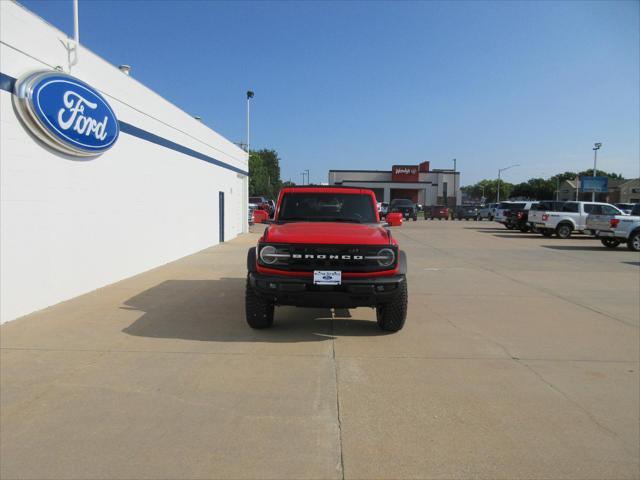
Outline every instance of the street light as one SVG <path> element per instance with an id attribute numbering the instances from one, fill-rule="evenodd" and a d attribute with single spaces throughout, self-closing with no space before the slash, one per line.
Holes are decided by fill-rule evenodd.
<path id="1" fill-rule="evenodd" d="M 501 172 L 509 169 L 514 167 L 521 166 L 518 164 L 514 164 L 509 166 L 498 170 L 498 177 L 497 190 L 497 194 L 496 203 L 500 203 L 500 186 Z"/>
<path id="2" fill-rule="evenodd" d="M 593 177 L 596 177 L 597 154 L 598 150 L 602 147 L 602 143 L 595 143 L 593 148 L 594 152 L 594 162 L 593 173 Z M 596 193 L 594 189 L 592 192 L 592 202 L 595 202 L 595 195 Z M 592 187 L 592 189 L 595 185 L 595 181 Z"/>
<path id="3" fill-rule="evenodd" d="M 250 99 L 254 97 L 254 92 L 250 90 L 249 89 L 246 93 L 247 103 L 247 125 L 246 140 L 247 152 L 250 156 Z"/>
<path id="4" fill-rule="evenodd" d="M 453 161 L 454 169 L 453 167 L 454 173 L 453 171 L 454 177 L 454 205 L 457 206 L 457 193 L 456 170 L 456 163 L 457 161 L 454 157 Z"/>

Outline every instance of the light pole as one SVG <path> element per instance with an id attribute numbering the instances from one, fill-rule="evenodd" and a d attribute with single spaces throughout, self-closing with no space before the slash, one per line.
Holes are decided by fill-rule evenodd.
<path id="1" fill-rule="evenodd" d="M 250 90 L 248 90 L 246 94 L 247 98 L 247 105 L 246 103 L 247 111 L 247 122 L 246 129 L 247 127 L 246 136 L 247 152 L 250 156 L 250 99 L 254 97 L 254 92 Z"/>
<path id="2" fill-rule="evenodd" d="M 453 171 L 454 177 L 454 206 L 457 206 L 457 190 L 456 171 L 456 164 L 457 160 L 455 158 L 453 159 L 454 169 L 453 167 L 454 173 Z"/>
<path id="3" fill-rule="evenodd" d="M 310 184 L 309 169 L 304 170 L 305 174 L 306 172 L 307 180 L 307 184 Z"/>
<path id="4" fill-rule="evenodd" d="M 593 176 L 595 179 L 596 175 L 597 155 L 598 150 L 602 147 L 602 143 L 595 143 L 593 148 L 594 152 L 594 159 Z M 595 195 L 596 193 L 594 189 L 592 192 L 592 202 L 595 202 Z M 595 185 L 595 181 L 593 186 L 592 184 L 592 189 Z"/>
<path id="5" fill-rule="evenodd" d="M 509 169 L 514 167 L 521 166 L 518 164 L 514 164 L 509 166 L 498 170 L 498 174 L 497 191 L 496 203 L 500 204 L 500 186 L 501 172 Z"/>

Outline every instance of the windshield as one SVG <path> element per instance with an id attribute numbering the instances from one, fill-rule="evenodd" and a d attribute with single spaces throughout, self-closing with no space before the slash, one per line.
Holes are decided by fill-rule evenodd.
<path id="1" fill-rule="evenodd" d="M 371 196 L 363 194 L 306 193 L 288 193 L 283 196 L 277 221 L 330 221 L 362 223 L 373 223 L 377 221 Z"/>

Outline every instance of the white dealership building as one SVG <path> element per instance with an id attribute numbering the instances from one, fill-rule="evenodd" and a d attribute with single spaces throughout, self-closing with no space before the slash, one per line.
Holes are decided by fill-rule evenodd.
<path id="1" fill-rule="evenodd" d="M 0 248 L 0 322 L 10 320 L 158 266 L 232 238 L 247 230 L 247 153 L 127 74 L 127 69 L 111 65 L 17 3 L 3 0 L 0 4 Z"/>

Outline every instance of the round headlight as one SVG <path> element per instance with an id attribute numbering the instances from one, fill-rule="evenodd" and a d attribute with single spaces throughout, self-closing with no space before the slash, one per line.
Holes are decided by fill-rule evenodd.
<path id="1" fill-rule="evenodd" d="M 389 266 L 393 264 L 395 260 L 395 254 L 393 250 L 389 248 L 383 248 L 377 253 L 378 259 L 378 264 L 381 266 Z"/>
<path id="2" fill-rule="evenodd" d="M 260 250 L 260 258 L 263 263 L 268 264 L 272 264 L 276 263 L 277 259 L 276 255 L 275 257 L 276 250 L 275 246 L 267 245 Z"/>

